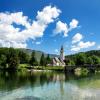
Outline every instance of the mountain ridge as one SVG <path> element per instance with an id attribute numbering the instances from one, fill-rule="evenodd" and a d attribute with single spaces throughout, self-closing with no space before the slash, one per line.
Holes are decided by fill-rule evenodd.
<path id="1" fill-rule="evenodd" d="M 43 53 L 46 58 L 48 54 L 49 54 L 50 58 L 59 57 L 59 55 L 53 54 L 46 53 L 42 51 L 29 49 L 20 48 L 20 50 L 24 52 L 29 54 L 30 56 L 33 51 L 35 52 L 35 56 L 38 61 L 40 61 L 40 60 L 42 53 Z"/>

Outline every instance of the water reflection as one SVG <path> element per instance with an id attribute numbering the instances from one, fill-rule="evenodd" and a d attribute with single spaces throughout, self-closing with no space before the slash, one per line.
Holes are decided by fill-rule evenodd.
<path id="1" fill-rule="evenodd" d="M 91 75 L 85 78 L 81 78 L 71 74 L 69 75 L 65 75 L 64 73 L 50 72 L 30 72 L 25 71 L 21 72 L 0 72 L 0 100 L 66 100 L 66 98 L 68 98 L 67 100 L 99 100 L 100 96 L 100 79 L 99 75 L 93 75 L 91 78 Z"/>
<path id="2" fill-rule="evenodd" d="M 14 99 L 17 100 L 39 100 L 41 99 L 36 97 L 30 96 L 27 97 L 19 98 Z"/>

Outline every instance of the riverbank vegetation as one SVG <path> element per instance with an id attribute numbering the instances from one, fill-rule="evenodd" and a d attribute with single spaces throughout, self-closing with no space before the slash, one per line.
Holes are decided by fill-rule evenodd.
<path id="1" fill-rule="evenodd" d="M 21 49 L 7 48 L 0 48 L 0 69 L 6 70 L 9 69 L 13 70 L 20 69 L 20 70 L 23 69 L 30 69 L 45 70 L 52 70 L 63 71 L 64 69 L 64 67 L 60 66 L 52 66 L 52 59 L 49 54 L 46 57 L 44 53 L 43 52 L 40 58 L 41 59 L 37 59 L 36 57 L 36 53 L 37 52 L 33 51 L 30 53 L 26 52 Z M 88 65 L 90 66 L 94 65 L 95 66 L 100 65 L 100 51 L 90 51 L 88 52 L 75 54 L 73 55 L 66 56 L 65 61 L 66 66 L 71 67 L 76 66 L 77 69 L 77 66 L 85 66 L 83 65 L 88 66 Z M 85 72 L 83 68 L 82 71 L 83 72 Z"/>
<path id="2" fill-rule="evenodd" d="M 83 52 L 72 55 L 66 56 L 66 65 L 72 66 L 71 65 L 73 66 L 74 65 L 100 65 L 100 51 L 98 50 L 99 51 L 94 50 L 94 51 Z"/>
<path id="3" fill-rule="evenodd" d="M 36 59 L 35 51 L 34 51 L 30 54 L 26 52 L 22 51 L 22 49 L 7 48 L 0 48 L 0 69 L 11 69 L 26 68 L 39 68 L 43 69 L 44 68 L 40 66 L 46 66 L 46 65 L 51 63 L 52 61 L 52 60 L 49 55 L 49 54 L 45 57 L 44 53 L 43 52 L 39 61 Z M 36 67 L 37 66 L 39 67 Z"/>
<path id="4" fill-rule="evenodd" d="M 88 72 L 87 68 L 76 68 L 75 71 L 75 75 L 80 76 L 87 76 L 87 75 L 89 71 Z"/>

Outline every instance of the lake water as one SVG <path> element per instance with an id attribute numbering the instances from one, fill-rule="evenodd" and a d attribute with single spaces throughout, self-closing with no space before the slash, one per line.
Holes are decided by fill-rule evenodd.
<path id="1" fill-rule="evenodd" d="M 86 77 L 80 77 L 72 75 L 65 75 L 64 73 L 50 72 L 28 72 L 22 71 L 24 72 L 0 72 L 0 100 L 100 100 L 100 75 L 90 75 Z"/>

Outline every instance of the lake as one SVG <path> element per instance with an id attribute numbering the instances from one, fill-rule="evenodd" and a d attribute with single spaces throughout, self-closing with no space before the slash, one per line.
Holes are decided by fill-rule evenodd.
<path id="1" fill-rule="evenodd" d="M 67 75 L 63 73 L 53 72 L 42 72 L 44 71 L 36 72 L 30 72 L 24 71 L 22 72 L 0 72 L 0 100 L 100 100 L 100 74 L 93 75 L 89 75 L 86 77 L 79 77 L 71 74 Z"/>

